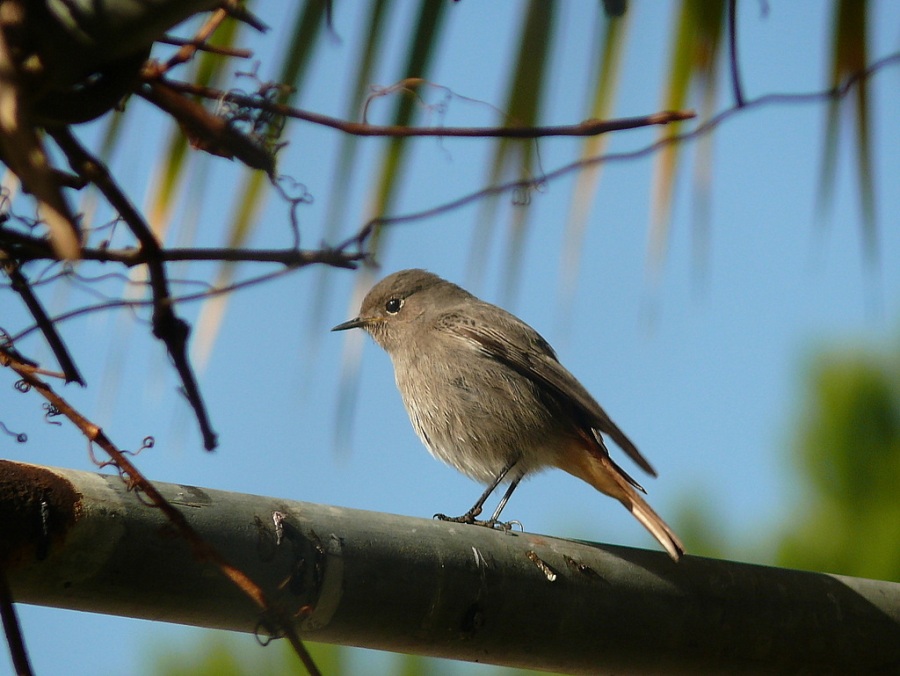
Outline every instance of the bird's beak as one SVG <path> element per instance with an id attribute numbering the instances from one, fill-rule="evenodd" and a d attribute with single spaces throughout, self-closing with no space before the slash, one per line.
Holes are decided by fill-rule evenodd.
<path id="1" fill-rule="evenodd" d="M 357 317 L 333 327 L 330 331 L 341 331 L 356 328 L 364 328 L 369 323 L 368 319 L 361 317 Z"/>

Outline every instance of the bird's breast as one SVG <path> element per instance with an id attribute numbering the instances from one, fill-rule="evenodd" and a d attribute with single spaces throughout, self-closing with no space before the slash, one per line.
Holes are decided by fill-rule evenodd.
<path id="1" fill-rule="evenodd" d="M 410 354 L 394 360 L 396 382 L 413 427 L 432 455 L 478 481 L 489 482 L 515 457 L 521 458 L 520 468 L 529 471 L 551 464 L 555 438 L 561 433 L 560 419 L 548 407 L 533 382 L 500 363 L 469 351 L 464 357 L 437 362 L 427 354 Z"/>

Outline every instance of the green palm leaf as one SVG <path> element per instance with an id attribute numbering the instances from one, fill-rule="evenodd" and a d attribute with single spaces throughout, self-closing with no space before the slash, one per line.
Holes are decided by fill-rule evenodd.
<path id="1" fill-rule="evenodd" d="M 867 81 L 864 77 L 857 82 L 853 96 L 832 100 L 829 105 L 819 195 L 819 212 L 831 202 L 837 170 L 837 145 L 840 134 L 841 112 L 851 107 L 854 116 L 856 137 L 856 156 L 863 230 L 867 254 L 872 260 L 877 253 L 877 233 L 875 219 L 875 198 L 872 159 L 869 88 Z M 830 85 L 837 88 L 847 78 L 864 70 L 868 63 L 868 3 L 864 0 L 836 0 L 834 8 L 834 21 Z"/>
<path id="2" fill-rule="evenodd" d="M 672 49 L 670 70 L 662 105 L 662 109 L 673 110 L 685 108 L 692 86 L 696 85 L 704 101 L 707 114 L 711 113 L 715 99 L 716 75 L 725 18 L 725 2 L 721 0 L 683 0 L 680 11 Z M 666 146 L 657 156 L 654 170 L 649 257 L 651 273 L 658 270 L 667 247 L 669 225 L 680 152 L 680 145 L 674 143 Z M 675 123 L 664 127 L 661 138 L 672 138 L 682 130 L 683 123 Z"/>

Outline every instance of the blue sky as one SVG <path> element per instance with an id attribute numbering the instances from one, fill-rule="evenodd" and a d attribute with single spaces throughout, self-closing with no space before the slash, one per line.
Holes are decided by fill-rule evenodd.
<path id="1" fill-rule="evenodd" d="M 425 267 L 515 311 L 556 346 L 561 360 L 588 388 L 657 468 L 660 478 L 646 481 L 651 505 L 672 522 L 686 503 L 703 505 L 736 559 L 752 547 L 765 554 L 782 525 L 803 507 L 804 491 L 789 457 L 793 425 L 802 404 L 804 368 L 818 348 L 839 345 L 896 346 L 900 301 L 900 239 L 898 233 L 900 154 L 894 127 L 899 106 L 896 66 L 872 80 L 880 262 L 872 267 L 864 259 L 851 132 L 841 138 L 837 179 L 824 217 L 816 208 L 826 115 L 825 104 L 770 105 L 742 112 L 714 131 L 708 251 L 699 270 L 695 253 L 694 144 L 685 145 L 667 252 L 655 282 L 647 269 L 651 158 L 606 165 L 582 250 L 572 314 L 558 289 L 564 231 L 575 176 L 554 180 L 533 196 L 520 280 L 511 296 L 503 290 L 507 224 L 515 208 L 501 196 L 483 271 L 475 284 L 467 265 L 485 210 L 478 204 L 393 229 L 380 258 L 383 274 L 407 267 Z M 122 447 L 134 448 L 146 434 L 156 437 L 156 447 L 138 457 L 140 467 L 154 479 L 409 515 L 463 512 L 482 489 L 430 457 L 415 437 L 395 389 L 389 359 L 368 340 L 363 348 L 356 406 L 343 450 L 335 451 L 337 386 L 350 337 L 327 329 L 356 314 L 353 272 L 328 270 L 329 300 L 321 317 L 312 311 L 320 270 L 308 269 L 234 295 L 200 380 L 222 445 L 213 455 L 205 453 L 162 350 L 128 314 L 103 313 L 69 322 L 62 329 L 91 387 L 65 393 Z M 159 645 L 186 644 L 200 632 L 145 622 L 20 606 L 26 639 L 38 673 L 102 674 L 145 673 L 140 665 Z M 514 53 L 520 4 L 462 2 L 449 15 L 438 66 L 428 79 L 454 92 L 442 121 L 449 126 L 494 124 L 490 106 L 503 106 L 503 68 Z M 825 3 L 742 3 L 741 61 L 747 97 L 824 89 L 831 31 Z M 657 545 L 620 506 L 564 473 L 551 471 L 521 485 L 504 513 L 533 531 L 652 548 Z M 457 198 L 485 185 L 490 154 L 481 140 L 417 140 L 394 213 L 412 212 Z M 672 4 L 634 2 L 615 115 L 640 115 L 658 111 L 667 67 Z M 585 55 L 598 34 L 597 3 L 568 3 L 558 27 L 567 49 L 557 52 L 543 119 L 556 125 L 584 119 L 590 69 Z M 175 242 L 196 222 L 198 244 L 221 245 L 242 174 L 226 161 L 198 158 L 172 218 Z M 43 425 L 36 397 L 15 395 L 7 373 L 2 420 L 31 438 L 25 446 L 0 436 L 0 451 L 5 458 L 91 470 L 84 443 L 71 428 Z M 300 210 L 303 245 L 317 246 L 327 212 L 338 133 L 295 123 L 279 168 L 305 184 L 316 201 Z M 299 99 L 299 106 L 344 118 L 349 74 L 361 37 L 354 4 L 336 3 L 334 23 L 338 38 L 319 44 L 316 71 Z M 152 193 L 157 159 L 169 128 L 149 105 L 133 100 L 124 144 L 111 161 L 116 175 L 139 205 Z M 342 235 L 351 234 L 366 218 L 381 141 L 364 141 L 355 180 L 340 191 L 348 206 Z M 264 41 L 247 34 L 265 77 L 273 77 L 284 12 L 295 5 L 275 2 L 257 8 L 274 30 Z M 875 2 L 870 61 L 897 50 L 900 4 Z M 285 246 L 289 241 L 285 207 L 271 198 L 253 238 L 254 246 Z M 548 172 L 578 157 L 578 141 L 552 138 L 541 143 L 542 167 Z M 657 136 L 654 129 L 616 134 L 612 151 L 642 148 Z M 396 80 L 402 53 L 391 53 L 374 84 L 385 86 Z M 45 297 L 52 308 L 78 306 L 87 296 L 59 291 Z M 400 43 L 416 5 L 400 1 L 395 43 Z M 2 319 L 6 328 L 21 326 L 24 314 L 11 306 Z M 378 100 L 369 111 L 374 121 L 389 113 L 391 102 Z M 724 70 L 717 110 L 731 106 Z M 172 275 L 209 276 L 215 268 L 197 266 Z M 96 140 L 101 125 L 77 130 L 84 141 Z M 181 310 L 190 321 L 198 319 L 199 305 Z M 47 357 L 37 340 L 22 349 Z M 442 90 L 424 92 L 430 103 L 441 101 Z M 0 675 L 11 667 L 0 658 Z"/>

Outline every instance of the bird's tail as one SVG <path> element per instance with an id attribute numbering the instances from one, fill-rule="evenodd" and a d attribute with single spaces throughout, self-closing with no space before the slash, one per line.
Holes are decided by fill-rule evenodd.
<path id="1" fill-rule="evenodd" d="M 678 537 L 666 523 L 639 494 L 629 487 L 631 495 L 627 499 L 619 498 L 623 504 L 659 542 L 667 551 L 673 560 L 678 561 L 684 553 L 684 546 Z"/>
<path id="2" fill-rule="evenodd" d="M 667 551 L 673 560 L 678 561 L 685 552 L 683 544 L 674 532 L 640 495 L 627 475 L 608 456 L 596 454 L 586 451 L 583 446 L 573 446 L 570 452 L 561 457 L 558 466 L 569 473 L 585 481 L 603 493 L 619 500 L 661 544 Z"/>

